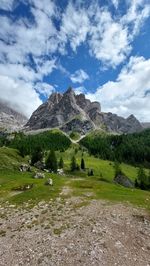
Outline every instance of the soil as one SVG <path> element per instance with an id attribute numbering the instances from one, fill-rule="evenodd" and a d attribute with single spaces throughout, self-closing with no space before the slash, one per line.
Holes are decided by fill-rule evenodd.
<path id="1" fill-rule="evenodd" d="M 72 197 L 64 199 L 60 197 L 55 201 L 45 202 L 41 202 L 36 206 L 31 209 L 28 208 L 28 203 L 22 208 L 17 208 L 13 205 L 0 206 L 0 266 L 4 266 L 39 265 L 43 266 L 47 265 L 52 266 L 99 266 L 103 265 L 110 266 L 150 266 L 150 219 L 149 215 L 145 210 L 128 205 L 120 204 L 99 200 L 89 200 L 88 198 Z M 67 190 L 66 186 L 61 193 L 66 195 Z"/>

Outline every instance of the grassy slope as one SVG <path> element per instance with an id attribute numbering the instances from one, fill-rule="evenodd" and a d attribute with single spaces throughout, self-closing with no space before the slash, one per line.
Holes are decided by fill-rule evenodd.
<path id="1" fill-rule="evenodd" d="M 0 201 L 4 201 L 8 200 L 11 202 L 16 203 L 20 203 L 25 202 L 30 199 L 32 203 L 37 202 L 43 199 L 48 200 L 57 196 L 64 182 L 64 178 L 58 178 L 58 176 L 54 174 L 49 175 L 51 174 L 46 173 L 46 178 L 50 177 L 52 178 L 54 182 L 54 186 L 53 187 L 45 186 L 44 184 L 46 180 L 41 179 L 33 179 L 33 172 L 20 172 L 18 169 L 20 164 L 23 163 L 27 163 L 27 159 L 22 158 L 17 150 L 8 148 L 0 148 Z M 14 195 L 14 191 L 12 191 L 12 189 L 20 186 L 26 184 L 32 184 L 33 182 L 34 186 L 32 190 L 29 190 L 19 194 Z M 33 171 L 36 169 L 32 169 Z"/>
<path id="2" fill-rule="evenodd" d="M 105 199 L 113 201 L 120 201 L 129 202 L 150 209 L 150 192 L 133 189 L 127 189 L 118 185 L 113 184 L 113 177 L 114 175 L 113 162 L 101 160 L 88 155 L 85 151 L 84 156 L 85 163 L 87 168 L 94 168 L 94 177 L 87 177 L 87 171 L 83 172 L 69 173 L 69 169 L 70 161 L 71 157 L 74 153 L 77 146 L 78 145 L 74 145 L 74 149 L 73 147 L 62 153 L 57 152 L 57 158 L 63 157 L 65 164 L 65 169 L 68 173 L 67 176 L 63 177 L 58 175 L 50 174 L 46 174 L 46 177 L 52 177 L 54 182 L 54 187 L 44 186 L 45 180 L 36 180 L 32 178 L 33 173 L 22 173 L 18 171 L 18 165 L 22 162 L 26 162 L 26 160 L 19 156 L 18 152 L 16 150 L 5 148 L 0 148 L 0 190 L 1 200 L 8 201 L 15 203 L 20 203 L 25 202 L 29 200 L 34 203 L 42 200 L 46 200 L 55 199 L 59 194 L 63 186 L 70 186 L 72 189 L 72 195 L 79 195 L 88 198 L 88 194 L 91 195 L 91 198 L 98 198 Z M 35 183 L 33 189 L 16 195 L 12 195 L 12 188 L 19 186 L 26 183 L 29 184 Z M 137 173 L 137 169 L 129 165 L 122 164 L 122 169 L 127 176 L 129 176 L 133 181 L 135 178 Z M 81 159 L 82 153 L 80 150 L 76 155 L 77 160 L 79 164 Z M 108 182 L 104 182 L 99 179 L 102 177 Z M 80 181 L 79 179 L 75 177 L 80 177 Z"/>

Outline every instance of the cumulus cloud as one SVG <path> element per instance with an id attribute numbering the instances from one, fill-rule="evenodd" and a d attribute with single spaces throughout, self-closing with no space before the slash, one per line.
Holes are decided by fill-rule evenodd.
<path id="1" fill-rule="evenodd" d="M 8 102 L 10 106 L 16 110 L 17 111 L 21 112 L 28 117 L 29 117 L 34 110 L 42 103 L 40 99 L 39 100 L 39 96 L 33 88 L 33 84 L 28 82 L 29 83 L 24 82 L 23 80 L 19 80 L 15 81 L 13 78 L 6 76 L 1 76 L 0 74 L 0 89 L 1 93 L 0 96 L 1 100 Z"/>
<path id="2" fill-rule="evenodd" d="M 61 44 L 63 41 L 63 44 L 69 42 L 71 47 L 74 50 L 72 51 L 76 51 L 77 47 L 82 43 L 86 41 L 87 34 L 89 30 L 90 25 L 87 11 L 83 8 L 80 8 L 70 2 L 67 7 L 62 17 L 62 22 L 60 32 L 60 40 Z"/>
<path id="3" fill-rule="evenodd" d="M 69 78 L 70 74 L 62 65 L 57 63 L 60 54 L 66 55 L 71 51 L 76 55 L 77 50 L 80 45 L 84 44 L 91 56 L 95 57 L 99 61 L 106 67 L 115 67 L 125 60 L 132 50 L 132 43 L 135 37 L 139 32 L 144 22 L 150 13 L 150 6 L 146 0 L 139 0 L 127 1 L 126 10 L 122 16 L 116 12 L 116 15 L 112 14 L 108 6 L 100 6 L 97 1 L 92 1 L 87 5 L 83 4 L 84 1 L 69 1 L 68 5 L 63 11 L 57 8 L 55 1 L 49 0 L 28 0 L 30 1 L 22 0 L 18 1 L 14 0 L 0 0 L 0 8 L 6 11 L 12 12 L 16 5 L 22 2 L 27 5 L 30 10 L 31 17 L 19 17 L 14 20 L 13 16 L 4 15 L 0 17 L 0 24 L 3 25 L 0 29 L 0 59 L 1 93 L 0 98 L 7 100 L 16 107 L 20 106 L 20 110 L 29 115 L 37 107 L 37 103 L 41 103 L 39 94 L 48 95 L 53 90 L 52 85 L 43 84 L 44 77 L 51 74 L 53 70 L 57 68 Z M 84 70 L 80 69 L 70 76 L 71 82 L 81 84 L 90 77 Z M 111 85 L 115 94 L 114 88 L 120 81 L 125 70 L 122 70 L 116 82 L 105 84 L 106 90 L 108 85 Z M 118 8 L 119 1 L 112 0 L 113 5 Z M 13 87 L 14 93 L 13 97 L 10 97 Z M 14 99 L 19 94 L 19 100 Z M 128 112 L 123 109 L 122 113 Z M 28 100 L 27 93 L 30 93 Z M 5 84 L 4 80 L 9 82 Z M 123 107 L 121 108 L 127 108 L 127 105 Z"/>
<path id="4" fill-rule="evenodd" d="M 80 69 L 78 70 L 73 74 L 70 76 L 71 81 L 74 83 L 82 83 L 86 80 L 90 78 L 89 77 L 88 75 L 84 70 Z"/>
<path id="5" fill-rule="evenodd" d="M 45 97 L 49 97 L 50 94 L 55 91 L 54 85 L 53 87 L 52 85 L 42 82 L 38 82 L 36 85 L 35 90 L 36 88 L 36 90 L 39 94 L 43 94 Z"/>
<path id="6" fill-rule="evenodd" d="M 146 92 L 150 91 L 150 81 L 149 77 L 150 73 L 150 59 L 147 60 L 143 57 L 131 57 L 129 63 L 122 69 L 115 82 L 111 81 L 107 82 L 102 86 L 97 89 L 94 94 L 88 93 L 86 96 L 92 100 L 98 100 L 101 102 L 103 111 L 110 111 L 121 115 L 125 117 L 131 114 L 133 114 L 138 117 L 142 121 L 149 121 L 150 113 L 149 102 L 150 104 L 150 94 Z"/>
<path id="7" fill-rule="evenodd" d="M 13 10 L 14 2 L 14 0 L 0 0 L 0 9 L 7 11 L 9 11 Z"/>
<path id="8" fill-rule="evenodd" d="M 135 0 L 130 2 L 129 6 L 126 12 L 123 16 L 115 16 L 106 8 L 101 8 L 97 5 L 89 12 L 92 17 L 94 16 L 94 23 L 93 21 L 89 33 L 91 37 L 89 41 L 89 45 L 91 53 L 95 57 L 109 67 L 115 67 L 125 60 L 127 56 L 128 56 L 132 49 L 131 45 L 134 38 L 140 30 L 144 22 L 150 14 L 150 5 L 146 5 L 143 0 L 139 0 L 137 1 Z"/>
<path id="9" fill-rule="evenodd" d="M 62 16 L 62 20 L 61 24 L 59 40 L 60 41 L 59 46 L 61 49 L 60 51 L 65 54 L 66 53 L 65 46 L 68 42 L 75 53 L 78 47 L 85 42 L 88 46 L 91 55 L 101 62 L 106 66 L 114 68 L 125 60 L 130 53 L 132 49 L 132 43 L 135 37 L 141 29 L 144 22 L 150 14 L 150 5 L 143 0 L 134 0 L 132 1 L 127 1 L 126 12 L 122 15 L 115 15 L 110 11 L 109 6 L 105 7 L 99 5 L 98 1 L 91 1 L 90 5 L 85 9 L 84 5 L 76 4 L 81 1 L 77 1 L 77 3 L 70 2 Z M 117 9 L 119 5 L 119 0 L 112 0 L 112 3 L 115 7 Z"/>
<path id="10" fill-rule="evenodd" d="M 48 95 L 52 91 L 51 85 L 44 83 L 42 83 L 43 77 L 51 73 L 56 66 L 55 63 L 55 57 L 50 56 L 57 50 L 57 44 L 56 40 L 57 32 L 52 21 L 52 17 L 56 15 L 56 8 L 53 2 L 48 0 L 40 1 L 30 0 L 30 10 L 34 19 L 34 22 L 26 18 L 19 18 L 15 22 L 12 17 L 2 16 L 0 18 L 0 24 L 4 26 L 0 28 L 0 35 L 1 39 L 0 44 L 0 71 L 1 79 L 0 92 L 1 90 L 0 98 L 10 103 L 14 108 L 28 116 L 34 111 L 41 102 L 39 94 L 37 92 L 44 95 Z M 7 6 L 7 9 L 13 5 L 13 1 L 6 1 L 1 4 L 3 8 Z M 41 89 L 39 86 L 41 81 Z M 3 81 L 7 81 L 7 84 Z"/>
<path id="11" fill-rule="evenodd" d="M 119 5 L 119 0 L 112 0 L 112 2 L 115 8 L 117 9 Z"/>
<path id="12" fill-rule="evenodd" d="M 87 92 L 86 91 L 85 87 L 82 86 L 74 88 L 75 94 L 79 95 L 80 94 Z"/>

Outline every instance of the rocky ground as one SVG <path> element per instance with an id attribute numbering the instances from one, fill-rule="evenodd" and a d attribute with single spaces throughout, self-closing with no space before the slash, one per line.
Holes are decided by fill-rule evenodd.
<path id="1" fill-rule="evenodd" d="M 91 265 L 98 266 L 104 265 L 109 266 L 117 265 L 128 266 L 132 265 L 139 266 L 146 266 L 150 265 L 150 218 L 146 211 L 134 207 L 130 205 L 116 204 L 110 204 L 109 202 L 98 200 L 88 200 L 88 194 L 86 198 L 70 197 L 65 199 L 62 196 L 69 194 L 68 188 L 64 188 L 60 196 L 55 202 L 51 201 L 49 203 L 41 202 L 32 209 L 26 208 L 18 209 L 13 205 L 1 206 L 0 211 L 0 266 L 32 265 L 66 266 L 87 266 Z"/>

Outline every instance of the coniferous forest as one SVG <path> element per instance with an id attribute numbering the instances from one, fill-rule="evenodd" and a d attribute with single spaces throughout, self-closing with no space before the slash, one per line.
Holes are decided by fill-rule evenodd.
<path id="1" fill-rule="evenodd" d="M 123 162 L 135 165 L 143 164 L 146 167 L 150 167 L 150 129 L 145 130 L 139 133 L 130 134 L 114 135 L 90 134 L 80 141 L 80 145 L 81 144 L 88 149 L 89 153 L 99 158 L 109 160 Z"/>
<path id="2" fill-rule="evenodd" d="M 23 133 L 15 133 L 15 135 L 10 138 L 7 137 L 9 136 L 4 137 L 4 136 L 1 137 L 0 146 L 4 145 L 13 148 L 18 149 L 21 155 L 24 156 L 29 154 L 33 154 L 34 150 L 40 149 L 41 151 L 50 150 L 58 150 L 63 151 L 67 149 L 70 146 L 71 142 L 61 131 L 55 130 L 50 130 L 52 131 L 48 131 L 41 133 L 33 135 L 26 135 Z"/>

